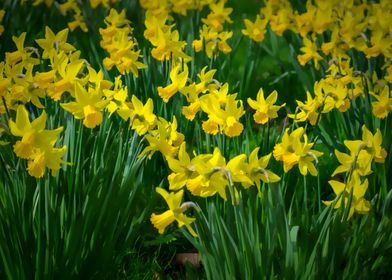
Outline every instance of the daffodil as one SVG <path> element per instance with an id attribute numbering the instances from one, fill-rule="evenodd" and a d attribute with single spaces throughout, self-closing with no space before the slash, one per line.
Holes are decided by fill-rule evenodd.
<path id="1" fill-rule="evenodd" d="M 329 206 L 335 203 L 334 208 L 339 208 L 343 205 L 345 207 L 350 207 L 349 210 L 348 219 L 350 219 L 354 213 L 364 214 L 369 212 L 371 207 L 370 202 L 365 199 L 364 196 L 368 187 L 368 178 L 362 183 L 360 177 L 356 172 L 351 177 L 347 184 L 334 180 L 330 180 L 329 183 L 337 197 L 335 200 L 329 201 L 322 201 L 325 205 Z M 348 204 L 351 195 L 351 203 L 349 206 Z"/>
<path id="2" fill-rule="evenodd" d="M 320 118 L 320 112 L 318 112 L 319 107 L 320 109 L 321 104 L 317 98 L 312 98 L 311 94 L 307 91 L 307 100 L 304 102 L 297 100 L 296 101 L 298 105 L 297 107 L 299 111 L 293 114 L 288 114 L 288 118 L 293 118 L 295 122 L 303 122 L 308 120 L 309 121 L 311 125 L 316 125 L 317 120 Z"/>
<path id="3" fill-rule="evenodd" d="M 315 83 L 314 88 L 315 94 L 319 101 L 319 103 L 323 104 L 323 113 L 329 112 L 336 107 L 340 112 L 344 112 L 348 110 L 351 104 L 348 95 L 349 92 L 347 87 L 342 80 L 337 80 L 330 76 L 326 78 L 319 81 Z"/>
<path id="4" fill-rule="evenodd" d="M 302 175 L 307 175 L 308 170 L 312 176 L 317 176 L 318 172 L 313 163 L 315 160 L 318 164 L 318 158 L 324 153 L 311 149 L 314 143 L 308 143 L 308 139 L 303 128 L 299 127 L 290 134 L 288 132 L 289 129 L 287 128 L 282 138 L 282 142 L 274 146 L 273 154 L 276 160 L 283 161 L 284 172 L 288 172 L 294 165 L 298 164 L 299 169 Z M 300 141 L 303 136 L 304 142 Z"/>
<path id="5" fill-rule="evenodd" d="M 197 235 L 191 226 L 191 225 L 195 220 L 195 218 L 190 218 L 184 214 L 185 210 L 189 207 L 190 203 L 182 203 L 183 195 L 184 191 L 182 190 L 175 193 L 174 192 L 168 193 L 165 189 L 158 187 L 155 191 L 163 197 L 167 204 L 170 209 L 161 214 L 152 213 L 150 220 L 156 229 L 157 228 L 159 233 L 163 234 L 166 228 L 171 224 L 176 221 L 177 221 L 179 227 L 185 226 L 192 235 L 196 237 Z"/>
<path id="6" fill-rule="evenodd" d="M 132 129 L 136 130 L 139 136 L 140 135 L 144 135 L 148 131 L 154 127 L 155 127 L 157 118 L 155 114 L 153 112 L 153 102 L 151 98 L 148 99 L 145 105 L 134 95 L 133 95 L 131 99 L 132 104 L 133 108 L 132 117 Z"/>
<path id="7" fill-rule="evenodd" d="M 44 50 L 42 56 L 42 57 L 47 59 L 52 57 L 61 51 L 64 51 L 65 53 L 69 53 L 75 50 L 74 46 L 66 42 L 69 30 L 68 29 L 64 29 L 59 32 L 56 35 L 47 25 L 45 28 L 45 38 L 43 39 L 37 39 L 36 41 L 39 46 Z"/>
<path id="8" fill-rule="evenodd" d="M 200 39 L 196 39 L 192 42 L 192 46 L 196 52 L 200 52 L 203 48 L 203 44 L 205 46 L 205 50 L 208 57 L 210 58 L 216 55 L 221 51 L 225 54 L 230 53 L 232 50 L 230 46 L 227 41 L 233 36 L 233 32 L 229 32 L 223 31 L 219 32 L 210 26 L 204 24 L 200 32 Z"/>
<path id="9" fill-rule="evenodd" d="M 170 60 L 175 61 L 181 60 L 188 63 L 191 59 L 191 57 L 185 54 L 183 50 L 186 46 L 186 42 L 180 40 L 179 36 L 179 32 L 176 30 L 172 30 L 172 25 L 168 28 L 158 28 L 155 32 L 156 34 L 150 40 L 150 41 L 154 47 L 151 52 L 152 57 L 160 61 L 166 60 Z"/>
<path id="10" fill-rule="evenodd" d="M 319 62 L 323 59 L 321 55 L 318 52 L 316 42 L 315 42 L 310 39 L 306 37 L 302 39 L 305 46 L 300 49 L 303 54 L 297 56 L 299 63 L 303 66 L 310 61 L 313 60 L 316 69 L 319 69 Z"/>
<path id="11" fill-rule="evenodd" d="M 158 118 L 157 123 L 157 128 L 145 136 L 149 144 L 140 154 L 139 157 L 143 156 L 145 154 L 149 153 L 149 159 L 157 151 L 161 152 L 165 158 L 171 157 L 175 157 L 178 151 L 179 147 L 184 140 L 184 135 L 177 131 L 177 121 L 174 115 L 172 123 L 162 118 Z"/>
<path id="12" fill-rule="evenodd" d="M 268 21 L 267 19 L 261 19 L 259 14 L 258 14 L 254 23 L 252 22 L 248 19 L 244 19 L 244 23 L 246 28 L 242 30 L 242 33 L 250 38 L 256 42 L 262 42 L 264 39 L 264 35 L 266 31 L 266 28 Z"/>
<path id="13" fill-rule="evenodd" d="M 30 175 L 39 178 L 43 176 L 46 168 L 50 168 L 54 176 L 64 162 L 61 158 L 65 155 L 66 148 L 65 144 L 62 148 L 55 148 L 54 146 L 57 140 L 57 136 L 63 129 L 62 127 L 52 130 L 45 130 L 47 116 L 44 110 L 41 115 L 30 123 L 28 112 L 22 104 L 17 109 L 16 118 L 15 122 L 11 120 L 9 122 L 10 131 L 13 136 L 23 137 L 14 144 L 14 151 L 17 156 L 28 161 L 28 167 L 27 169 Z"/>
<path id="14" fill-rule="evenodd" d="M 375 162 L 380 163 L 384 163 L 386 158 L 387 154 L 386 150 L 382 147 L 381 148 L 382 140 L 382 135 L 380 130 L 378 128 L 374 135 L 367 129 L 365 125 L 363 125 L 362 128 L 362 140 L 363 142 L 366 146 L 366 151 L 373 156 Z"/>
<path id="15" fill-rule="evenodd" d="M 125 121 L 129 120 L 132 116 L 133 112 L 133 106 L 131 102 L 127 101 L 128 97 L 128 88 L 122 86 L 121 76 L 117 76 L 115 80 L 114 89 L 103 89 L 104 95 L 111 101 L 107 104 L 106 108 L 109 113 L 109 117 L 115 112 Z"/>
<path id="16" fill-rule="evenodd" d="M 39 64 L 39 59 L 31 56 L 33 53 L 37 53 L 37 49 L 30 47 L 26 47 L 25 48 L 24 43 L 26 36 L 26 32 L 22 32 L 19 37 L 13 36 L 12 35 L 12 40 L 15 44 L 17 50 L 12 52 L 6 52 L 5 55 L 5 60 L 6 64 L 13 65 L 20 63 L 24 66 L 28 65 L 26 64 L 31 64 L 35 65 Z"/>
<path id="17" fill-rule="evenodd" d="M 118 2 L 118 0 L 90 0 L 89 3 L 90 1 L 90 6 L 94 9 L 98 7 L 99 5 L 103 5 L 106 9 L 107 8 L 111 7 L 109 6 Z"/>
<path id="18" fill-rule="evenodd" d="M 79 83 L 76 83 L 75 88 L 75 101 L 60 104 L 63 109 L 72 113 L 76 119 L 82 119 L 84 125 L 88 128 L 93 128 L 102 123 L 103 119 L 102 110 L 107 106 L 108 100 L 103 99 L 102 93 L 91 88 L 87 89 Z"/>
<path id="19" fill-rule="evenodd" d="M 176 190 L 180 189 L 186 185 L 188 179 L 192 177 L 196 170 L 190 158 L 190 157 L 186 151 L 186 144 L 184 141 L 179 148 L 178 159 L 173 158 L 169 157 L 167 159 L 169 167 L 172 172 L 168 177 L 169 185 L 170 190 Z"/>
<path id="20" fill-rule="evenodd" d="M 118 13 L 115 9 L 111 9 L 108 16 L 105 19 L 106 28 L 100 28 L 99 31 L 102 36 L 100 44 L 109 54 L 109 57 L 104 57 L 103 63 L 106 69 L 110 70 L 115 65 L 121 74 L 131 73 L 138 78 L 138 70 L 147 67 L 140 60 L 141 57 L 140 50 L 137 50 L 137 43 L 132 34 L 133 30 L 130 25 L 130 21 L 126 19 L 125 9 Z"/>
<path id="21" fill-rule="evenodd" d="M 368 175 L 372 173 L 371 166 L 372 159 L 372 155 L 367 152 L 365 148 L 367 146 L 360 140 L 345 140 L 344 142 L 345 146 L 350 150 L 350 154 L 348 154 L 335 150 L 335 154 L 338 160 L 341 165 L 336 168 L 332 175 L 333 176 L 340 173 L 347 172 L 355 172 L 362 176 Z"/>
<path id="22" fill-rule="evenodd" d="M 179 91 L 183 91 L 185 87 L 186 83 L 188 79 L 188 68 L 186 64 L 184 64 L 184 68 L 182 72 L 181 69 L 181 65 L 179 64 L 173 68 L 170 73 L 171 84 L 165 87 L 158 87 L 158 92 L 159 96 L 163 99 L 163 101 L 167 103 L 172 96 Z"/>
<path id="23" fill-rule="evenodd" d="M 219 91 L 215 91 L 209 94 L 204 95 L 200 98 L 201 106 L 202 110 L 208 114 L 208 120 L 203 122 L 202 126 L 204 131 L 210 134 L 215 134 L 222 131 L 226 135 L 230 137 L 234 137 L 240 135 L 243 130 L 243 126 L 239 120 L 244 114 L 243 104 L 241 100 L 236 100 L 237 94 L 227 94 L 228 90 L 228 85 L 224 84 Z"/>
<path id="24" fill-rule="evenodd" d="M 294 16 L 293 14 L 293 10 L 289 1 L 271 1 L 271 5 L 279 5 L 279 8 L 277 9 L 273 7 L 268 7 L 270 5 L 268 5 L 262 9 L 263 14 L 268 18 L 269 18 L 269 23 L 272 30 L 274 32 L 279 36 L 282 36 L 284 31 L 285 31 L 291 27 L 292 27 L 292 23 L 291 23 Z M 271 12 L 267 12 L 267 10 L 272 8 L 274 12 L 270 14 L 269 13 Z"/>
<path id="25" fill-rule="evenodd" d="M 276 103 L 277 99 L 277 92 L 275 89 L 265 100 L 263 91 L 261 87 L 257 95 L 256 100 L 251 100 L 253 99 L 249 98 L 246 100 L 252 109 L 257 110 L 253 116 L 256 123 L 261 124 L 266 124 L 269 120 L 270 119 L 278 117 L 277 111 L 284 106 L 285 106 L 285 103 L 279 106 L 277 105 L 273 105 Z"/>
<path id="26" fill-rule="evenodd" d="M 58 69 L 57 73 L 59 77 L 54 83 L 49 84 L 47 91 L 49 97 L 56 101 L 59 101 L 65 92 L 69 92 L 73 96 L 75 95 L 74 91 L 75 89 L 75 85 L 82 80 L 78 78 L 79 73 L 81 72 L 82 68 L 86 63 L 82 60 L 78 60 L 73 62 L 69 62 L 66 58 L 61 64 L 59 69 Z"/>
<path id="27" fill-rule="evenodd" d="M 192 121 L 195 117 L 198 112 L 200 112 L 201 108 L 201 105 L 199 99 L 195 99 L 190 105 L 182 107 L 182 113 L 187 119 Z"/>
<path id="28" fill-rule="evenodd" d="M 237 156 L 236 156 L 230 160 L 227 164 L 226 168 L 228 171 L 231 177 L 232 182 L 235 183 L 233 182 L 241 183 L 241 185 L 247 188 L 253 185 L 253 181 L 250 178 L 248 172 L 248 167 L 247 158 L 245 154 L 241 154 Z"/>
<path id="29" fill-rule="evenodd" d="M 227 186 L 233 183 L 228 180 L 231 180 L 231 176 L 226 167 L 226 161 L 218 148 L 215 148 L 213 154 L 199 155 L 192 160 L 193 165 L 196 171 L 196 174 L 187 180 L 186 187 L 193 195 L 203 197 L 207 197 L 215 195 L 217 192 L 223 199 L 227 200 L 226 192 Z"/>
<path id="30" fill-rule="evenodd" d="M 225 6 L 225 2 L 227 1 L 221 0 L 220 0 L 215 3 L 211 3 L 209 6 L 211 11 L 208 15 L 206 19 L 202 19 L 202 22 L 212 27 L 217 31 L 219 32 L 223 30 L 223 24 L 226 22 L 230 23 L 233 21 L 230 19 L 230 15 L 234 9 L 230 8 L 226 8 Z"/>
<path id="31" fill-rule="evenodd" d="M 271 171 L 267 169 L 268 164 L 271 157 L 272 153 L 269 154 L 260 158 L 258 157 L 259 147 L 258 147 L 253 150 L 249 156 L 249 163 L 247 167 L 248 171 L 247 172 L 249 177 L 252 181 L 257 187 L 260 191 L 260 182 L 262 181 L 265 183 L 272 183 L 280 181 L 280 177 Z"/>
<path id="32" fill-rule="evenodd" d="M 381 92 L 380 94 L 372 94 L 376 99 L 376 101 L 372 102 L 372 109 L 373 115 L 377 117 L 378 118 L 383 119 L 387 117 L 388 115 L 392 110 L 392 99 L 390 91 L 388 86 L 385 86 Z"/>
<path id="33" fill-rule="evenodd" d="M 370 40 L 371 46 L 364 49 L 363 51 L 366 55 L 367 58 L 376 57 L 382 54 L 387 57 L 392 57 L 392 39 L 389 33 L 382 30 L 373 30 Z"/>

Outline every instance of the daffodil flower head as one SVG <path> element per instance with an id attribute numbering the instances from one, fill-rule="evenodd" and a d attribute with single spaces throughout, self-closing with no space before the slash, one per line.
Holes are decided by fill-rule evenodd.
<path id="1" fill-rule="evenodd" d="M 196 208 L 195 204 L 186 203 L 182 203 L 181 204 L 184 192 L 185 191 L 181 190 L 175 193 L 174 192 L 168 193 L 164 188 L 157 187 L 156 190 L 165 200 L 169 208 L 170 209 L 161 214 L 152 213 L 150 220 L 156 229 L 157 228 L 159 233 L 163 234 L 166 228 L 171 224 L 176 221 L 177 221 L 179 227 L 185 226 L 194 237 L 198 236 L 191 226 L 191 225 L 195 220 L 195 218 L 190 218 L 184 214 L 185 210 L 191 205 Z"/>
<path id="2" fill-rule="evenodd" d="M 247 101 L 251 108 L 257 111 L 255 113 L 253 116 L 256 123 L 261 124 L 265 124 L 271 119 L 279 117 L 277 113 L 280 108 L 285 107 L 285 103 L 279 106 L 273 104 L 275 104 L 276 103 L 278 94 L 276 90 L 274 90 L 265 100 L 264 95 L 264 93 L 262 88 L 260 88 L 257 95 L 256 100 L 252 100 L 251 98 L 248 98 Z"/>
<path id="3" fill-rule="evenodd" d="M 284 134 L 282 138 L 282 142 L 275 145 L 273 152 L 275 159 L 279 161 L 283 161 L 284 173 L 288 172 L 291 168 L 297 164 L 302 175 L 306 176 L 309 170 L 310 175 L 317 176 L 318 172 L 313 163 L 314 160 L 318 164 L 318 158 L 324 153 L 311 149 L 314 143 L 308 143 L 307 135 L 302 127 L 299 127 L 290 134 L 288 132 L 289 128 L 286 129 Z M 302 137 L 304 140 L 302 143 Z"/>
<path id="4" fill-rule="evenodd" d="M 247 165 L 248 170 L 247 172 L 249 177 L 252 181 L 257 187 L 260 191 L 260 184 L 262 180 L 265 183 L 272 183 L 280 181 L 280 177 L 271 171 L 267 169 L 268 164 L 271 157 L 272 153 L 269 153 L 269 154 L 259 158 L 258 153 L 260 148 L 258 147 L 253 150 L 249 156 L 249 162 L 248 167 Z"/>
<path id="5" fill-rule="evenodd" d="M 335 203 L 334 209 L 342 207 L 350 207 L 349 210 L 348 219 L 350 219 L 354 213 L 364 214 L 369 212 L 371 207 L 370 202 L 365 199 L 364 196 L 368 187 L 368 179 L 362 182 L 361 181 L 359 173 L 355 172 L 350 176 L 350 180 L 345 184 L 339 181 L 331 180 L 329 182 L 334 192 L 337 196 L 335 200 L 329 201 L 322 201 L 325 205 L 329 206 Z M 351 203 L 349 206 L 348 204 L 350 200 L 351 195 Z"/>
<path id="6" fill-rule="evenodd" d="M 46 167 L 52 170 L 52 175 L 56 175 L 61 166 L 65 162 L 61 159 L 65 153 L 66 149 L 65 145 L 60 148 L 55 148 L 54 146 L 57 140 L 57 136 L 63 129 L 62 127 L 52 130 L 45 130 L 47 116 L 44 110 L 38 118 L 30 122 L 28 113 L 26 109 L 22 104 L 17 109 L 15 122 L 10 119 L 9 124 L 11 134 L 18 137 L 22 137 L 22 139 L 17 141 L 14 146 L 14 152 L 19 157 L 28 160 L 28 167 L 27 169 L 30 175 L 38 178 L 43 177 Z"/>
<path id="7" fill-rule="evenodd" d="M 367 129 L 365 125 L 363 125 L 362 128 L 362 140 L 366 146 L 366 151 L 367 151 L 372 155 L 373 155 L 375 162 L 380 163 L 384 163 L 386 158 L 387 154 L 386 150 L 382 147 L 381 148 L 382 140 L 382 135 L 380 130 L 378 128 L 374 135 Z"/>
<path id="8" fill-rule="evenodd" d="M 383 86 L 385 87 L 381 90 L 379 94 L 375 94 L 375 93 L 372 94 L 376 100 L 376 101 L 372 102 L 372 111 L 374 116 L 381 119 L 385 119 L 392 110 L 392 98 L 391 93 L 388 86 Z"/>
<path id="9" fill-rule="evenodd" d="M 264 35 L 266 31 L 266 27 L 269 20 L 265 18 L 263 19 L 260 18 L 260 15 L 257 15 L 254 23 L 252 22 L 248 19 L 244 19 L 244 22 L 246 29 L 243 29 L 242 32 L 243 34 L 256 42 L 262 42 L 264 39 Z"/>
<path id="10" fill-rule="evenodd" d="M 180 63 L 171 70 L 170 74 L 171 84 L 165 87 L 158 87 L 158 92 L 159 96 L 163 99 L 163 101 L 167 103 L 172 96 L 179 91 L 183 91 L 185 87 L 186 83 L 188 79 L 188 68 L 186 64 L 184 64 L 184 68 L 182 72 Z"/>
<path id="11" fill-rule="evenodd" d="M 75 101 L 67 103 L 62 103 L 60 104 L 63 109 L 72 113 L 76 119 L 82 119 L 84 125 L 88 128 L 94 128 L 102 123 L 103 120 L 102 111 L 105 108 L 109 101 L 104 99 L 101 91 L 90 88 L 87 89 L 79 83 L 76 83 L 75 88 Z"/>

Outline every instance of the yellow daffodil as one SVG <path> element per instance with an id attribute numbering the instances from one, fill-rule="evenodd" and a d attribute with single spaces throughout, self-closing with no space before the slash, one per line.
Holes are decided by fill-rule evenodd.
<path id="1" fill-rule="evenodd" d="M 54 130 L 45 130 L 47 116 L 44 110 L 41 115 L 30 123 L 28 112 L 22 104 L 17 109 L 16 118 L 15 122 L 10 119 L 9 124 L 11 134 L 18 137 L 22 137 L 22 139 L 17 141 L 14 146 L 14 151 L 17 156 L 28 161 L 28 171 L 30 175 L 38 178 L 43 177 L 46 167 L 52 170 L 52 175 L 55 175 L 60 168 L 62 163 L 66 163 L 60 158 L 65 154 L 66 148 L 65 144 L 62 148 L 54 148 L 58 134 L 63 130 L 62 126 Z"/>
<path id="2" fill-rule="evenodd" d="M 150 39 L 150 41 L 154 47 L 151 52 L 152 57 L 160 61 L 166 60 L 170 60 L 176 61 L 181 60 L 188 63 L 191 59 L 191 57 L 185 54 L 183 50 L 186 46 L 186 42 L 180 40 L 178 30 L 171 31 L 171 25 L 169 29 L 160 28 L 156 30 L 156 36 Z"/>
<path id="3" fill-rule="evenodd" d="M 186 151 L 186 144 L 184 141 L 179 148 L 178 159 L 168 157 L 167 159 L 169 167 L 172 172 L 168 177 L 169 185 L 170 190 L 176 190 L 180 189 L 186 185 L 188 179 L 192 177 L 196 170 L 190 158 L 190 157 Z"/>
<path id="4" fill-rule="evenodd" d="M 47 26 L 45 28 L 45 38 L 43 39 L 37 39 L 36 41 L 39 46 L 44 50 L 42 56 L 42 57 L 47 59 L 52 57 L 61 51 L 64 51 L 65 53 L 69 53 L 75 50 L 75 48 L 70 44 L 66 42 L 69 30 L 67 28 L 62 30 L 56 34 Z"/>
<path id="5" fill-rule="evenodd" d="M 329 206 L 335 203 L 334 209 L 340 208 L 343 204 L 345 208 L 346 207 L 350 206 L 348 217 L 349 220 L 354 213 L 364 214 L 370 211 L 371 206 L 369 201 L 364 198 L 364 196 L 368 187 L 368 178 L 362 184 L 360 178 L 358 174 L 354 173 L 347 184 L 342 183 L 334 180 L 330 180 L 329 182 L 335 194 L 339 197 L 337 201 L 334 200 L 330 201 L 322 201 L 325 205 Z M 351 203 L 349 206 L 348 203 L 351 195 Z"/>
<path id="6" fill-rule="evenodd" d="M 317 176 L 318 172 L 313 163 L 314 161 L 318 162 L 318 158 L 324 153 L 311 149 L 314 143 L 308 143 L 307 135 L 302 127 L 299 127 L 290 134 L 288 132 L 289 129 L 287 128 L 282 138 L 282 143 L 276 144 L 273 151 L 273 154 L 276 160 L 283 161 L 284 172 L 288 172 L 294 165 L 298 164 L 299 169 L 302 175 L 307 175 L 308 170 L 312 176 Z M 304 142 L 301 141 L 302 136 L 304 138 Z"/>
<path id="7" fill-rule="evenodd" d="M 280 177 L 271 171 L 267 169 L 268 164 L 271 157 L 272 153 L 269 154 L 260 158 L 258 157 L 259 147 L 256 147 L 251 153 L 249 157 L 248 171 L 247 172 L 249 177 L 256 185 L 259 190 L 260 190 L 260 182 L 262 181 L 265 183 L 272 183 L 280 181 Z"/>
<path id="8" fill-rule="evenodd" d="M 252 22 L 248 19 L 244 19 L 244 23 L 246 28 L 242 30 L 242 33 L 250 38 L 256 42 L 262 42 L 264 39 L 264 35 L 266 31 L 266 27 L 268 22 L 267 18 L 262 20 L 258 14 L 254 23 Z"/>
<path id="9" fill-rule="evenodd" d="M 241 155 L 236 156 L 230 160 L 227 164 L 226 168 L 228 171 L 231 177 L 232 183 L 237 182 L 239 183 L 246 188 L 252 186 L 253 182 L 250 178 L 248 172 L 248 167 L 247 158 L 245 154 L 241 154 Z"/>
<path id="10" fill-rule="evenodd" d="M 138 70 L 141 69 L 146 68 L 146 65 L 140 62 L 141 57 L 140 50 L 137 50 L 137 43 L 132 34 L 133 30 L 130 25 L 130 21 L 126 19 L 125 9 L 118 13 L 115 9 L 111 9 L 108 16 L 105 19 L 106 28 L 100 28 L 99 31 L 102 37 L 100 44 L 109 54 L 109 57 L 104 57 L 103 63 L 106 69 L 110 70 L 114 65 L 121 74 L 131 73 L 136 77 L 138 77 Z"/>
<path id="11" fill-rule="evenodd" d="M 144 135 L 148 131 L 154 127 L 155 127 L 157 118 L 153 112 L 153 101 L 150 97 L 147 101 L 145 105 L 134 95 L 133 95 L 131 99 L 132 105 L 133 105 L 132 128 L 133 129 L 139 134 L 137 135 Z"/>
<path id="12" fill-rule="evenodd" d="M 5 60 L 6 64 L 13 65 L 20 63 L 21 63 L 23 67 L 29 64 L 35 65 L 39 64 L 39 59 L 31 56 L 33 53 L 37 53 L 37 49 L 30 47 L 25 47 L 24 45 L 26 36 L 26 32 L 22 32 L 19 37 L 13 36 L 12 35 L 12 40 L 15 44 L 17 50 L 12 52 L 6 52 L 5 55 Z"/>
<path id="13" fill-rule="evenodd" d="M 388 115 L 392 110 L 392 99 L 390 91 L 388 86 L 385 86 L 379 95 L 372 93 L 372 95 L 376 98 L 376 101 L 372 102 L 372 109 L 373 115 L 377 117 L 378 118 L 383 119 L 387 117 Z"/>
<path id="14" fill-rule="evenodd" d="M 277 92 L 275 89 L 265 100 L 263 90 L 260 88 L 257 95 L 256 100 L 251 100 L 253 99 L 249 98 L 246 100 L 252 109 L 257 110 L 253 116 L 256 123 L 261 124 L 266 124 L 269 120 L 270 119 L 278 117 L 277 111 L 284 106 L 285 106 L 285 103 L 279 106 L 273 104 L 275 104 L 277 100 Z"/>
<path id="15" fill-rule="evenodd" d="M 192 46 L 196 52 L 201 52 L 203 45 L 204 41 L 205 50 L 208 57 L 210 58 L 218 54 L 219 50 L 225 54 L 230 53 L 232 50 L 230 46 L 227 42 L 232 36 L 234 32 L 229 32 L 223 31 L 219 32 L 207 25 L 203 25 L 202 29 L 200 31 L 200 39 L 196 39 L 192 42 Z"/>
<path id="16" fill-rule="evenodd" d="M 179 64 L 173 68 L 170 73 L 171 84 L 165 87 L 158 87 L 158 92 L 159 96 L 163 99 L 163 101 L 167 103 L 172 96 L 179 91 L 183 91 L 185 87 L 186 83 L 188 79 L 188 68 L 186 64 L 184 64 L 184 68 L 182 72 L 180 72 L 181 70 L 181 65 Z"/>
<path id="17" fill-rule="evenodd" d="M 372 159 L 372 155 L 367 152 L 365 148 L 367 146 L 360 140 L 345 140 L 344 142 L 345 146 L 349 149 L 350 155 L 341 152 L 335 149 L 335 154 L 338 160 L 341 165 L 336 168 L 332 175 L 333 176 L 340 173 L 347 172 L 357 172 L 359 175 L 364 176 L 368 175 L 372 173 L 371 166 Z"/>
<path id="18" fill-rule="evenodd" d="M 318 52 L 316 42 L 315 42 L 310 39 L 306 37 L 304 39 L 303 37 L 304 48 L 303 46 L 300 50 L 304 53 L 302 55 L 298 55 L 297 58 L 300 64 L 303 66 L 310 61 L 313 60 L 316 69 L 318 70 L 319 68 L 319 62 L 323 59 L 321 55 Z"/>
<path id="19" fill-rule="evenodd" d="M 102 4 L 104 7 L 108 8 L 113 4 L 117 3 L 119 1 L 117 0 L 90 0 L 90 6 L 94 9 L 98 7 L 98 6 Z"/>
<path id="20" fill-rule="evenodd" d="M 110 101 L 106 107 L 110 115 L 110 116 L 115 112 L 125 121 L 129 120 L 132 116 L 133 112 L 133 106 L 131 102 L 127 101 L 128 97 L 128 88 L 123 86 L 122 85 L 121 76 L 117 76 L 115 79 L 114 88 L 112 89 L 103 89 L 104 94 Z M 100 82 L 95 84 L 101 84 Z"/>
<path id="21" fill-rule="evenodd" d="M 234 137 L 240 135 L 243 130 L 243 125 L 238 121 L 245 114 L 241 100 L 236 100 L 237 94 L 227 94 L 228 90 L 228 85 L 224 84 L 219 91 L 215 91 L 212 93 L 204 95 L 200 98 L 201 106 L 202 110 L 208 114 L 208 120 L 203 122 L 202 128 L 205 132 L 213 135 L 219 132 L 223 131 L 224 134 L 230 137 Z"/>
<path id="22" fill-rule="evenodd" d="M 315 94 L 318 99 L 319 103 L 323 104 L 323 113 L 329 112 L 335 108 L 342 112 L 347 111 L 350 107 L 350 101 L 348 97 L 348 88 L 341 80 L 337 80 L 331 77 L 326 78 L 321 80 L 315 83 L 314 88 Z"/>
<path id="23" fill-rule="evenodd" d="M 109 101 L 102 98 L 102 93 L 91 88 L 90 87 L 87 91 L 80 83 L 76 83 L 75 88 L 75 101 L 67 103 L 62 103 L 60 104 L 63 109 L 72 113 L 76 119 L 83 119 L 83 124 L 88 128 L 93 128 L 102 123 L 103 119 L 102 111 Z"/>
<path id="24" fill-rule="evenodd" d="M 219 32 L 223 30 L 223 25 L 225 22 L 232 23 L 232 21 L 230 18 L 230 14 L 232 13 L 233 9 L 231 8 L 227 8 L 224 6 L 226 1 L 222 0 L 220 0 L 215 3 L 211 3 L 209 6 L 211 11 L 208 15 L 206 19 L 202 19 L 202 22 L 206 24 L 207 25 L 212 26 L 215 30 Z"/>
<path id="25" fill-rule="evenodd" d="M 160 194 L 165 200 L 169 208 L 170 209 L 161 214 L 152 213 L 150 220 L 156 229 L 157 228 L 159 233 L 163 234 L 166 228 L 171 224 L 176 221 L 177 221 L 179 227 L 185 226 L 192 235 L 196 237 L 197 235 L 191 226 L 191 225 L 196 219 L 188 217 L 184 214 L 185 210 L 189 207 L 190 203 L 182 203 L 182 200 L 184 191 L 182 190 L 175 193 L 174 192 L 168 193 L 165 189 L 158 187 L 155 191 Z"/>
<path id="26" fill-rule="evenodd" d="M 85 63 L 86 62 L 82 60 L 78 60 L 73 62 L 68 62 L 68 60 L 63 60 L 57 73 L 59 77 L 54 83 L 49 85 L 47 89 L 48 96 L 52 98 L 53 100 L 58 101 L 60 100 L 62 96 L 65 92 L 69 92 L 73 96 L 75 95 L 74 90 L 77 83 L 81 81 L 78 76 L 82 69 Z"/>
<path id="27" fill-rule="evenodd" d="M 299 111 L 293 114 L 288 114 L 288 118 L 293 118 L 295 122 L 303 122 L 309 120 L 309 121 L 311 125 L 316 125 L 317 120 L 320 118 L 318 110 L 321 105 L 317 98 L 312 98 L 311 94 L 307 91 L 307 98 L 306 102 L 301 102 L 303 101 L 296 100 L 298 107 L 297 107 Z"/>
<path id="28" fill-rule="evenodd" d="M 206 197 L 212 196 L 218 193 L 223 199 L 227 199 L 226 193 L 226 189 L 229 184 L 233 183 L 228 181 L 231 180 L 231 176 L 226 167 L 226 161 L 218 148 L 215 148 L 213 154 L 200 155 L 194 158 L 192 162 L 197 174 L 188 179 L 186 185 L 187 189 L 195 196 Z"/>
<path id="29" fill-rule="evenodd" d="M 365 125 L 363 125 L 362 128 L 362 140 L 363 142 L 366 146 L 366 151 L 373 156 L 375 162 L 380 163 L 384 163 L 387 155 L 387 153 L 385 149 L 381 147 L 382 141 L 382 135 L 380 130 L 378 128 L 374 135 L 367 129 Z"/>
<path id="30" fill-rule="evenodd" d="M 184 135 L 177 131 L 177 121 L 174 115 L 172 123 L 162 118 L 158 118 L 157 123 L 157 129 L 150 131 L 146 138 L 149 143 L 149 145 L 140 153 L 139 157 L 143 156 L 144 154 L 149 153 L 148 158 L 151 158 L 153 154 L 157 151 L 161 152 L 165 158 L 171 157 L 175 157 L 179 148 L 179 147 L 184 140 Z"/>

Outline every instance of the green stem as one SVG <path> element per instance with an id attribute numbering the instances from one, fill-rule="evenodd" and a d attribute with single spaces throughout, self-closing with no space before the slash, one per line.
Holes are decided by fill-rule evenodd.
<path id="1" fill-rule="evenodd" d="M 304 207 L 306 214 L 307 212 L 308 209 L 307 208 L 307 181 L 306 176 L 303 176 L 304 180 Z"/>
<path id="2" fill-rule="evenodd" d="M 317 187 L 318 203 L 318 209 L 320 213 L 321 210 L 321 194 L 320 179 L 320 173 L 318 169 L 317 176 Z"/>
<path id="3" fill-rule="evenodd" d="M 267 123 L 267 137 L 266 135 L 267 139 L 266 143 L 266 147 L 269 151 L 269 138 L 270 126 L 268 121 Z"/>

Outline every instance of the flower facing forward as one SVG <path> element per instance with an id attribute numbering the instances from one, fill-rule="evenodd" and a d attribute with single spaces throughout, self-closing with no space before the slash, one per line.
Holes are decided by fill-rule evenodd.
<path id="1" fill-rule="evenodd" d="M 87 91 L 81 84 L 77 83 L 75 86 L 75 101 L 67 103 L 62 103 L 60 104 L 63 109 L 72 113 L 76 119 L 83 119 L 83 124 L 88 128 L 93 128 L 101 124 L 103 120 L 103 116 L 102 111 L 110 101 L 103 99 L 102 92 L 89 88 Z"/>
<path id="2" fill-rule="evenodd" d="M 244 19 L 244 22 L 246 29 L 242 29 L 242 33 L 250 38 L 256 42 L 262 42 L 264 39 L 264 35 L 267 29 L 266 28 L 268 21 L 267 19 L 262 19 L 261 20 L 260 15 L 257 15 L 255 22 L 253 22 L 248 19 Z"/>
<path id="3" fill-rule="evenodd" d="M 276 90 L 274 90 L 265 100 L 263 90 L 260 88 L 255 101 L 249 98 L 246 100 L 252 109 L 257 110 L 253 116 L 255 122 L 259 124 L 265 124 L 270 120 L 268 119 L 277 118 L 278 116 L 277 111 L 284 106 L 285 106 L 285 103 L 279 106 L 277 105 L 273 105 L 276 103 L 278 94 Z"/>

